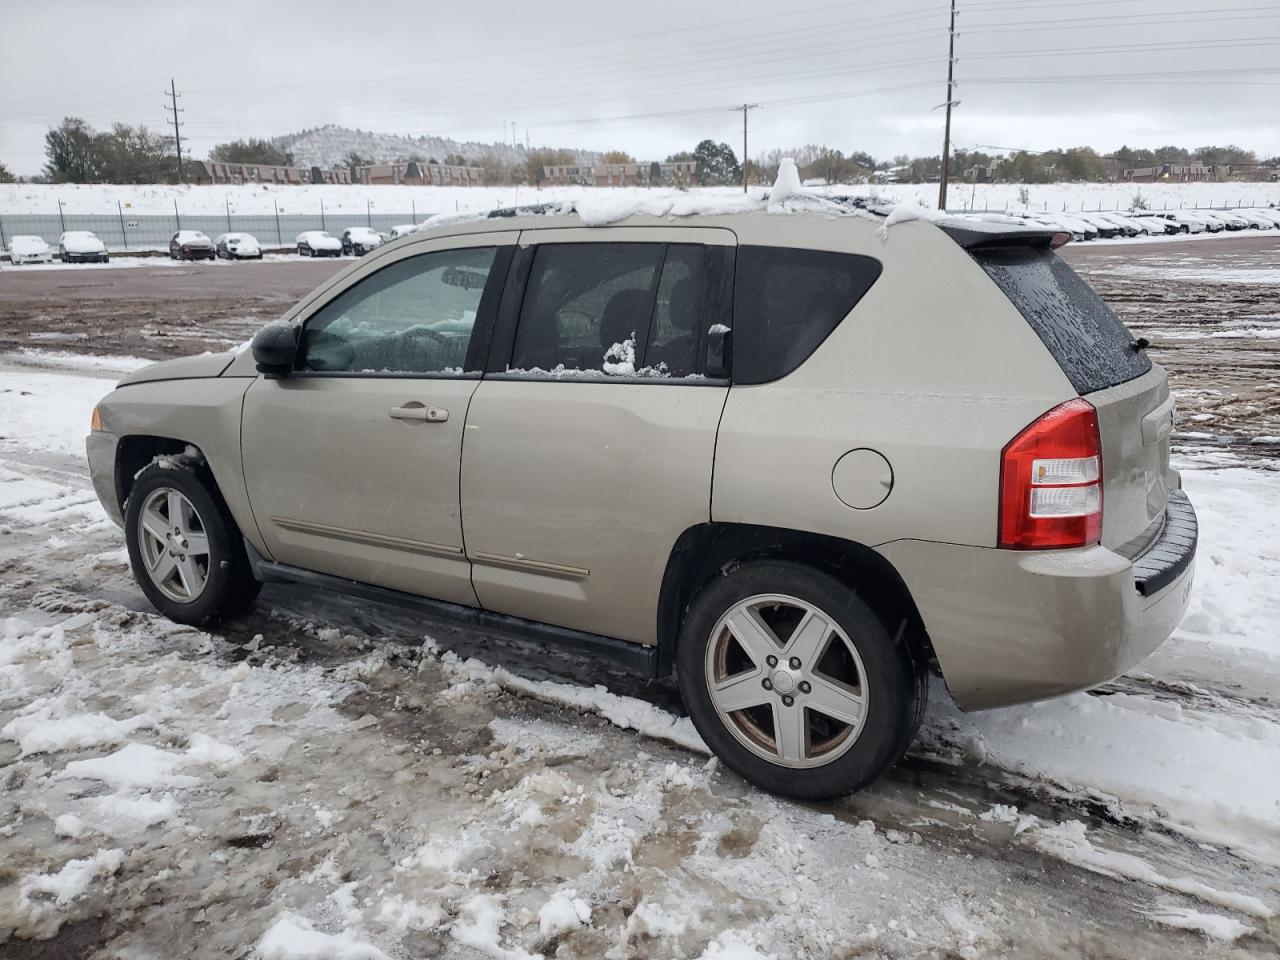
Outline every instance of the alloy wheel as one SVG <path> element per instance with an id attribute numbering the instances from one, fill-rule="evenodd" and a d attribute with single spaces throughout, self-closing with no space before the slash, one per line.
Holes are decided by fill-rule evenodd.
<path id="1" fill-rule="evenodd" d="M 145 571 L 152 584 L 167 597 L 179 603 L 190 603 L 198 600 L 207 585 L 210 568 L 210 550 L 208 536 L 203 522 L 192 502 L 180 491 L 171 487 L 160 487 L 149 494 L 138 515 L 137 541 Z"/>
<path id="2" fill-rule="evenodd" d="M 856 647 L 834 619 L 811 603 L 784 594 L 753 596 L 737 603 L 718 620 L 706 649 L 705 676 L 710 699 L 723 723 L 736 739 L 755 754 L 772 763 L 793 768 L 817 767 L 832 762 L 852 747 L 864 727 L 869 693 L 866 672 Z"/>

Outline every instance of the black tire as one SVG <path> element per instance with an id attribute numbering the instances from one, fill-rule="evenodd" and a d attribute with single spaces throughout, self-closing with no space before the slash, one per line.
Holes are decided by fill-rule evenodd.
<path id="1" fill-rule="evenodd" d="M 873 782 L 902 757 L 916 733 L 927 701 L 927 675 L 910 650 L 897 624 L 886 624 L 855 592 L 832 576 L 799 563 L 777 560 L 745 562 L 725 576 L 715 576 L 691 602 L 681 628 L 676 656 L 677 682 L 692 722 L 711 749 L 732 770 L 764 790 L 798 799 L 817 800 L 850 794 Z M 823 765 L 798 768 L 767 760 L 740 743 L 712 702 L 707 679 L 706 656 L 717 623 L 736 603 L 761 594 L 784 594 L 817 607 L 838 625 L 855 647 L 865 672 L 865 720 L 852 745 Z"/>
<path id="2" fill-rule="evenodd" d="M 162 467 L 153 464 L 140 473 L 130 492 L 125 511 L 125 533 L 131 568 L 136 581 L 153 606 L 169 619 L 182 623 L 201 626 L 245 612 L 262 586 L 253 576 L 238 530 L 205 467 L 178 466 Z M 203 588 L 193 601 L 181 602 L 163 593 L 146 572 L 142 546 L 139 541 L 139 517 L 149 495 L 164 488 L 174 488 L 191 503 L 208 539 L 207 578 Z"/>

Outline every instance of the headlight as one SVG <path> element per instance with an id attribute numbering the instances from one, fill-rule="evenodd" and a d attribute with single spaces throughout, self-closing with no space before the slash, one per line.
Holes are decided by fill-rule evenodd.
<path id="1" fill-rule="evenodd" d="M 100 411 L 98 406 L 94 406 L 91 416 L 91 431 L 101 431 L 102 427 Z"/>

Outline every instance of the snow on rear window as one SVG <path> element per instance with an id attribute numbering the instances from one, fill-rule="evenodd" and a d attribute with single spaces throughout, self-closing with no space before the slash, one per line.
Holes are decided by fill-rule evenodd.
<path id="1" fill-rule="evenodd" d="M 1030 324 L 1080 394 L 1093 392 L 1139 377 L 1151 369 L 1150 358 L 1131 347 L 1134 338 L 1097 293 L 1056 254 L 1042 249 L 1012 247 L 974 250 L 975 259 Z"/>

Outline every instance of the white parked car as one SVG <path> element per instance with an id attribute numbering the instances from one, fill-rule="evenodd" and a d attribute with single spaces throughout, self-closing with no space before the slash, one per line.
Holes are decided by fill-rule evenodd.
<path id="1" fill-rule="evenodd" d="M 11 238 L 8 246 L 11 263 L 16 264 L 27 263 L 52 262 L 52 252 L 50 247 L 41 237 L 29 235 L 18 235 Z"/>
<path id="2" fill-rule="evenodd" d="M 1221 220 L 1226 224 L 1228 230 L 1236 231 L 1249 229 L 1249 221 L 1244 217 L 1234 211 L 1224 210 L 1213 210 L 1212 215 Z"/>
<path id="3" fill-rule="evenodd" d="M 418 225 L 413 224 L 394 225 L 389 232 L 389 240 L 393 241 L 415 233 L 418 229 Z"/>
<path id="4" fill-rule="evenodd" d="M 109 257 L 105 245 L 95 234 L 89 231 L 67 231 L 60 236 L 58 246 L 58 256 L 64 262 L 109 262 Z"/>
<path id="5" fill-rule="evenodd" d="M 1268 208 L 1254 208 L 1248 211 L 1248 214 L 1267 220 L 1276 228 L 1280 228 L 1280 208 Z M 1239 211 L 1243 213 L 1246 211 Z"/>
<path id="6" fill-rule="evenodd" d="M 1094 215 L 1118 226 L 1126 237 L 1135 237 L 1149 233 L 1147 228 L 1132 218 L 1116 212 L 1102 212 Z"/>
<path id="7" fill-rule="evenodd" d="M 250 234 L 241 232 L 229 232 L 218 236 L 215 242 L 216 254 L 219 258 L 232 259 L 263 259 L 263 254 L 261 248 L 256 238 Z"/>
<path id="8" fill-rule="evenodd" d="M 1150 235 L 1158 236 L 1180 232 L 1178 226 L 1170 221 L 1148 213 L 1135 212 L 1129 215 L 1131 219 L 1143 226 Z"/>
<path id="9" fill-rule="evenodd" d="M 376 231 L 368 227 L 352 227 L 343 231 L 341 237 L 342 253 L 347 254 L 353 254 L 357 256 L 362 256 L 382 245 L 383 241 L 382 236 Z"/>
<path id="10" fill-rule="evenodd" d="M 1246 222 L 1248 229 L 1273 229 L 1276 225 L 1275 221 L 1255 211 L 1243 209 L 1230 211 L 1231 215 L 1242 219 Z"/>
<path id="11" fill-rule="evenodd" d="M 329 256 L 336 257 L 341 256 L 343 249 L 342 241 L 322 230 L 310 230 L 299 234 L 296 238 L 297 253 L 301 256 L 315 257 L 320 256 Z"/>
<path id="12" fill-rule="evenodd" d="M 1206 222 L 1202 219 L 1185 211 L 1180 211 L 1157 214 L 1162 219 L 1167 220 L 1174 224 L 1177 232 L 1187 234 L 1195 234 L 1206 232 L 1209 228 Z M 1220 225 L 1215 229 L 1222 229 Z"/>

